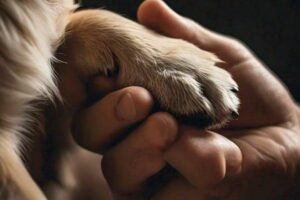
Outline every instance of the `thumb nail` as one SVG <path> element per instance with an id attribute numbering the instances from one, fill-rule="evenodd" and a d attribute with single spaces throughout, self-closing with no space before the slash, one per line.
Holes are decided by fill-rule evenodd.
<path id="1" fill-rule="evenodd" d="M 116 107 L 116 114 L 118 119 L 120 120 L 131 121 L 135 119 L 137 114 L 136 115 L 136 110 L 134 101 L 131 94 L 130 93 L 126 93 L 120 98 Z"/>

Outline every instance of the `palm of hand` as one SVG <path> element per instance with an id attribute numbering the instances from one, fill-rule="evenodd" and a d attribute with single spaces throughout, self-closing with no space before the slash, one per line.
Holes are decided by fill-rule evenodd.
<path id="1" fill-rule="evenodd" d="M 293 180 L 286 180 L 290 177 L 294 177 L 295 169 L 298 164 L 299 156 L 297 152 L 300 145 L 297 134 L 293 129 L 297 122 L 294 121 L 297 109 L 291 98 L 287 91 L 279 81 L 259 62 L 254 57 L 240 61 L 240 63 L 233 66 L 228 69 L 231 73 L 239 85 L 240 89 L 239 96 L 241 100 L 240 116 L 239 120 L 232 122 L 226 129 L 217 131 L 224 135 L 234 142 L 239 148 L 243 158 L 241 168 L 241 177 L 244 184 L 237 184 L 242 188 L 238 188 L 235 183 L 235 191 L 239 190 L 239 198 L 244 199 L 249 199 L 254 198 L 253 195 L 257 198 L 257 191 L 260 191 L 261 198 L 272 198 L 279 197 L 280 193 L 284 194 L 286 189 L 290 189 Z M 258 180 L 263 181 L 263 185 L 257 185 Z"/>

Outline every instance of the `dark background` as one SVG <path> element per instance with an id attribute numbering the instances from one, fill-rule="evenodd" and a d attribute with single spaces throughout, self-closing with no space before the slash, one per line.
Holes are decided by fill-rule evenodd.
<path id="1" fill-rule="evenodd" d="M 225 1 L 217 0 L 165 0 L 175 11 L 181 14 L 193 19 L 208 28 L 221 33 L 235 37 L 242 41 L 250 48 L 254 51 L 257 56 L 279 76 L 288 87 L 295 99 L 300 103 L 300 0 L 244 0 L 246 1 L 236 0 Z M 86 7 L 100 7 L 117 12 L 132 19 L 136 19 L 136 11 L 138 6 L 143 0 L 87 0 L 82 3 Z"/>

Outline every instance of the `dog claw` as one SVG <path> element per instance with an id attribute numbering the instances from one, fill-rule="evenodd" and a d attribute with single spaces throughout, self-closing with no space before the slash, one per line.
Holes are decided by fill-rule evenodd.
<path id="1" fill-rule="evenodd" d="M 235 120 L 239 118 L 239 113 L 235 111 L 232 111 L 231 115 L 234 120 L 235 118 Z"/>
<path id="2" fill-rule="evenodd" d="M 229 91 L 232 91 L 234 93 L 238 93 L 239 92 L 238 88 L 233 88 Z"/>
<path id="3" fill-rule="evenodd" d="M 114 76 L 118 73 L 118 69 L 105 69 L 103 72 L 104 76 L 109 77 L 107 78 L 112 78 Z"/>
<path id="4" fill-rule="evenodd" d="M 108 71 L 110 70 L 106 69 L 105 69 L 103 73 L 105 76 L 108 76 Z"/>
<path id="5" fill-rule="evenodd" d="M 112 70 L 108 69 L 106 73 L 106 76 L 110 78 L 111 77 L 115 74 L 114 73 Z"/>

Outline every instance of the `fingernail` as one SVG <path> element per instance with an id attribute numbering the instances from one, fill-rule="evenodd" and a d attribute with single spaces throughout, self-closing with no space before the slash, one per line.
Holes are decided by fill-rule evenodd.
<path id="1" fill-rule="evenodd" d="M 116 110 L 116 114 L 119 120 L 131 121 L 135 119 L 136 117 L 136 110 L 134 101 L 131 95 L 132 94 L 126 93 L 120 99 L 117 105 Z"/>

